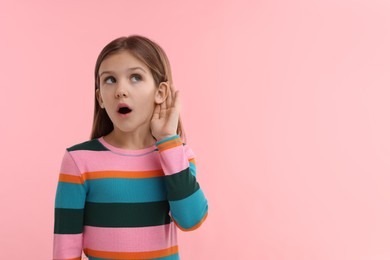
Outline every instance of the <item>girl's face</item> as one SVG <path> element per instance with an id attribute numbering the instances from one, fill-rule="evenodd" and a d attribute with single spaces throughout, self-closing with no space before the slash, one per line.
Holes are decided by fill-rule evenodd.
<path id="1" fill-rule="evenodd" d="M 149 131 L 150 127 L 150 122 L 155 106 L 155 97 L 157 89 L 152 76 L 151 72 L 147 66 L 128 51 L 120 51 L 105 58 L 102 62 L 99 69 L 100 88 L 96 92 L 99 104 L 103 106 L 114 125 L 114 129 L 124 132 L 132 132 L 136 130 Z M 129 107 L 127 109 L 120 107 Z"/>

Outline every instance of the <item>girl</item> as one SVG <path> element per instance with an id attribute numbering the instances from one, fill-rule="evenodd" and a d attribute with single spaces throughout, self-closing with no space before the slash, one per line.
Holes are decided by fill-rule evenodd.
<path id="1" fill-rule="evenodd" d="M 90 260 L 117 259 L 153 259 L 168 260 L 179 259 L 176 228 L 186 231 L 197 229 L 205 219 L 208 211 L 208 203 L 196 179 L 196 170 L 194 154 L 188 145 L 184 143 L 184 135 L 179 117 L 180 107 L 179 93 L 173 89 L 170 65 L 167 56 L 160 46 L 143 36 L 131 36 L 116 39 L 107 45 L 98 56 L 95 69 L 95 87 L 96 93 L 94 117 L 91 140 L 66 148 L 61 167 L 55 202 L 54 259 L 81 259 L 82 250 Z"/>

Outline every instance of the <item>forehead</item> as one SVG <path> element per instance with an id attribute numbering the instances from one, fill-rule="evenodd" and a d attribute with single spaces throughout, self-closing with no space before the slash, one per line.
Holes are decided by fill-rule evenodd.
<path id="1" fill-rule="evenodd" d="M 145 71 L 150 72 L 148 66 L 129 51 L 124 50 L 111 54 L 110 54 L 106 57 L 104 59 L 101 64 L 99 69 L 99 73 L 105 71 L 115 71 L 119 72 L 131 68 L 140 67 L 145 70 Z"/>

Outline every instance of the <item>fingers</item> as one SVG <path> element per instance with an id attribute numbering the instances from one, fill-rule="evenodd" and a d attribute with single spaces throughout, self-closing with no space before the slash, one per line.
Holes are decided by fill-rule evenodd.
<path id="1" fill-rule="evenodd" d="M 174 87 L 173 84 L 170 84 L 168 90 L 169 88 L 168 92 L 168 96 L 166 101 L 167 103 L 167 108 L 169 108 L 173 106 L 174 106 L 176 92 Z"/>
<path id="2" fill-rule="evenodd" d="M 167 111 L 167 100 L 165 101 L 164 102 L 160 104 L 160 111 L 159 115 L 161 119 L 162 118 L 166 117 Z"/>
<path id="3" fill-rule="evenodd" d="M 161 105 L 156 105 L 154 111 L 152 118 L 152 120 L 157 119 L 161 118 L 160 117 Z"/>
<path id="4" fill-rule="evenodd" d="M 174 100 L 176 92 L 174 87 L 172 83 L 170 86 L 170 87 L 172 95 L 172 99 Z"/>
<path id="5" fill-rule="evenodd" d="M 170 85 L 168 85 L 168 90 L 167 88 L 168 94 L 166 100 L 164 103 L 166 103 L 166 105 L 169 109 L 172 105 L 172 99 L 173 101 L 172 92 L 172 86 Z"/>
<path id="6" fill-rule="evenodd" d="M 181 102 L 179 92 L 180 91 L 176 90 L 174 96 L 175 96 L 174 101 L 174 106 L 177 111 L 180 112 L 181 108 Z"/>

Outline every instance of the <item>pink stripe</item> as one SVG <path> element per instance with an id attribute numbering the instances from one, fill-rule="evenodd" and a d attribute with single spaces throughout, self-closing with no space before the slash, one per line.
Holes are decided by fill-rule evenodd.
<path id="1" fill-rule="evenodd" d="M 189 163 L 188 158 L 183 147 L 184 146 L 179 146 L 165 150 L 160 153 L 160 157 L 163 170 L 166 176 L 167 175 L 171 175 L 179 172 L 189 167 Z"/>
<path id="2" fill-rule="evenodd" d="M 82 243 L 83 237 L 82 239 L 82 234 L 54 234 L 54 238 L 53 243 L 54 241 L 53 252 L 53 258 L 56 259 L 70 259 L 80 257 L 82 253 Z"/>
<path id="3" fill-rule="evenodd" d="M 84 226 L 84 247 L 96 250 L 120 252 L 137 252 L 158 250 L 165 249 L 169 247 L 177 245 L 176 227 L 173 221 L 172 223 L 160 226 L 131 228 L 105 228 L 88 226 Z"/>
<path id="4" fill-rule="evenodd" d="M 73 159 L 68 152 L 65 152 L 62 162 L 60 172 L 63 173 L 67 174 L 72 175 L 80 176 L 79 170 L 75 164 L 75 163 Z"/>
<path id="5" fill-rule="evenodd" d="M 158 156 L 158 152 L 153 152 L 143 156 L 132 156 L 126 155 L 120 156 L 110 151 L 91 151 L 79 150 L 70 152 L 78 165 L 80 169 L 81 173 L 95 171 L 113 170 L 134 171 L 142 171 L 157 170 L 161 169 L 161 167 Z M 94 162 L 87 164 L 84 162 Z"/>

